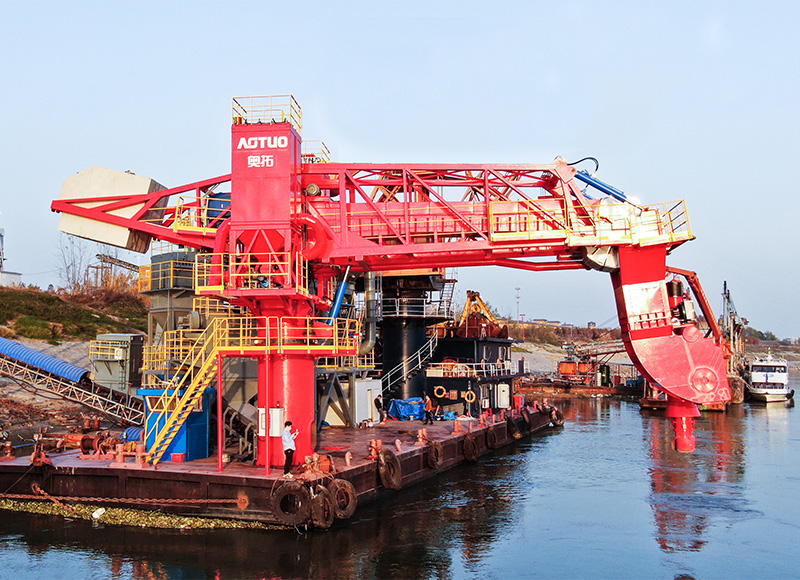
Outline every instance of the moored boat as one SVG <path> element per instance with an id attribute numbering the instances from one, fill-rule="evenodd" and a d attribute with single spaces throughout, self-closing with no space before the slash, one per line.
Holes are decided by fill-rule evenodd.
<path id="1" fill-rule="evenodd" d="M 793 398 L 794 392 L 788 385 L 788 364 L 785 358 L 774 358 L 771 353 L 766 357 L 757 357 L 749 362 L 747 370 L 747 394 L 749 399 L 762 402 L 784 402 Z"/>

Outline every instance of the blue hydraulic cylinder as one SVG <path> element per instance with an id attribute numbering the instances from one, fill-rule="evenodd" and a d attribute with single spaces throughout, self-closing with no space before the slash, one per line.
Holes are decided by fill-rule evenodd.
<path id="1" fill-rule="evenodd" d="M 347 280 L 345 278 L 340 284 L 337 290 L 329 315 L 332 320 L 338 317 L 348 286 Z"/>
<path id="2" fill-rule="evenodd" d="M 338 317 L 348 286 L 348 279 L 350 271 L 350 266 L 347 266 L 334 298 L 332 306 L 329 313 L 330 321 L 330 325 Z"/>
<path id="3" fill-rule="evenodd" d="M 599 190 L 607 195 L 611 196 L 620 201 L 625 202 L 629 201 L 626 194 L 622 191 L 595 178 L 585 170 L 581 170 L 576 173 L 575 177 L 579 180 Z"/>

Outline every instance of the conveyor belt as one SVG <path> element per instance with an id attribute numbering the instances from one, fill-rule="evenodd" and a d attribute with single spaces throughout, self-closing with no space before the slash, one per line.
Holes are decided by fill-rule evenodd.
<path id="1" fill-rule="evenodd" d="M 24 363 L 9 356 L 0 354 L 0 375 L 6 376 L 17 382 L 35 389 L 41 389 L 105 414 L 117 422 L 124 424 L 142 425 L 144 421 L 144 405 L 142 400 L 133 397 L 121 395 L 114 395 L 107 390 L 87 380 L 78 383 L 55 375 L 29 364 Z M 120 401 L 117 397 L 124 399 Z"/>

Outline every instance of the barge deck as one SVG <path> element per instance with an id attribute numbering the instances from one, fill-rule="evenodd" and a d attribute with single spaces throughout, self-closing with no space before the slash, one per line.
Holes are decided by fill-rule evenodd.
<path id="1" fill-rule="evenodd" d="M 427 433 L 419 433 L 424 427 L 420 421 L 391 421 L 365 429 L 327 428 L 320 433 L 317 448 L 322 461 L 299 466 L 292 479 L 284 478 L 280 468 L 265 468 L 235 462 L 227 463 L 220 473 L 216 457 L 188 462 L 163 461 L 156 468 L 131 458 L 123 463 L 111 458 L 88 458 L 77 450 L 51 454 L 39 465 L 34 465 L 29 457 L 7 458 L 0 463 L 0 499 L 54 499 L 59 501 L 149 509 L 194 516 L 224 518 L 288 525 L 312 525 L 320 529 L 332 525 L 335 517 L 346 520 L 360 506 L 375 500 L 385 494 L 423 481 L 466 461 L 474 461 L 500 447 L 564 421 L 557 409 L 535 410 L 524 408 L 521 412 L 514 410 L 506 420 L 495 418 L 484 424 L 473 418 L 441 421 L 427 427 Z"/>

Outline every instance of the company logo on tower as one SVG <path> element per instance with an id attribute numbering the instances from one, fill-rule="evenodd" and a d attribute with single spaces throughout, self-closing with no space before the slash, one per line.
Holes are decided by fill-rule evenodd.
<path id="1" fill-rule="evenodd" d="M 241 138 L 237 146 L 237 150 L 242 149 L 251 149 L 268 148 L 272 149 L 283 148 L 288 148 L 288 136 L 265 136 L 263 137 L 257 137 Z"/>

